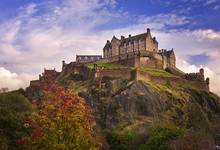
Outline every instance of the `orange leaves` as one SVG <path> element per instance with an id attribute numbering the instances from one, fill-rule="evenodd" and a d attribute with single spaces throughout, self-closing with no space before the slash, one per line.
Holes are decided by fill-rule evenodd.
<path id="1" fill-rule="evenodd" d="M 55 144 L 57 149 L 89 149 L 97 145 L 96 140 L 94 136 L 95 120 L 92 114 L 91 108 L 85 103 L 84 99 L 80 98 L 74 91 L 68 91 L 63 87 L 57 84 L 55 80 L 47 78 L 47 80 L 41 81 L 41 86 L 43 93 L 42 99 L 38 102 L 34 102 L 33 105 L 36 105 L 36 110 L 29 118 L 27 122 L 30 126 L 31 130 L 31 135 L 29 138 L 30 145 L 35 145 L 36 149 L 40 147 L 47 147 L 47 149 L 53 149 Z"/>

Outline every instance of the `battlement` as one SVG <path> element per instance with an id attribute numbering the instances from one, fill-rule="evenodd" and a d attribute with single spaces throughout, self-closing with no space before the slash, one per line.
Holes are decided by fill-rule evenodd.
<path id="1" fill-rule="evenodd" d="M 39 75 L 39 80 L 43 80 L 49 77 L 52 78 L 56 79 L 55 78 L 59 75 L 59 72 L 56 71 L 55 68 L 51 70 L 47 69 L 44 69 L 44 73 L 43 71 L 42 75 Z"/>
<path id="2" fill-rule="evenodd" d="M 196 73 L 186 73 L 184 76 L 185 79 L 192 81 L 198 81 L 203 82 L 205 80 L 204 73 L 204 69 L 200 69 L 200 71 Z"/>

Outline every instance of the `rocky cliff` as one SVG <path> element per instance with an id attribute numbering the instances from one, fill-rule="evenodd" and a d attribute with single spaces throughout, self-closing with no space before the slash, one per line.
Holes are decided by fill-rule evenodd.
<path id="1" fill-rule="evenodd" d="M 166 84 L 154 84 L 141 81 L 130 81 L 118 79 L 114 80 L 112 79 L 105 78 L 95 81 L 75 81 L 67 88 L 72 88 L 78 91 L 79 95 L 85 99 L 92 107 L 98 123 L 103 130 L 107 129 L 120 131 L 132 131 L 136 137 L 133 145 L 140 143 L 148 136 L 148 130 L 155 122 L 159 122 L 171 124 L 188 129 L 209 134 L 213 136 L 218 141 L 220 137 L 220 98 L 216 95 L 210 92 L 208 92 L 181 85 L 170 85 L 169 82 Z"/>
<path id="2" fill-rule="evenodd" d="M 199 90 L 201 89 L 194 89 L 185 85 L 177 84 L 174 86 L 168 82 L 165 84 L 154 84 L 141 81 L 130 81 L 126 80 L 105 78 L 93 80 L 84 80 L 79 76 L 71 75 L 64 78 L 60 77 L 60 82 L 66 86 L 66 88 L 76 90 L 80 96 L 84 98 L 92 106 L 98 124 L 103 131 L 107 133 L 110 131 L 118 133 L 124 136 L 125 134 L 129 137 L 133 137 L 126 149 L 135 149 L 136 146 L 144 143 L 149 134 L 149 130 L 155 123 L 164 124 L 171 124 L 192 131 L 204 133 L 213 137 L 217 143 L 220 139 L 220 98 L 216 95 L 210 92 Z M 68 81 L 72 81 L 67 87 L 64 82 L 68 80 Z"/>

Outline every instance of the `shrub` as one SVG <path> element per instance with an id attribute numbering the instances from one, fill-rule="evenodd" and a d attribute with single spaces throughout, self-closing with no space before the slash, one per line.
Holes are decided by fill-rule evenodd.
<path id="1" fill-rule="evenodd" d="M 26 112 L 31 111 L 32 107 L 31 104 L 27 98 L 22 95 L 17 93 L 17 92 L 13 93 L 6 93 L 0 94 L 0 108 L 3 108 L 15 111 L 16 112 Z"/>
<path id="2" fill-rule="evenodd" d="M 192 132 L 190 133 L 189 133 L 184 136 L 170 142 L 169 145 L 170 150 L 214 150 L 215 148 L 215 143 L 212 137 L 211 137 L 206 134 Z"/>
<path id="3" fill-rule="evenodd" d="M 8 93 L 0 94 L 0 143 L 0 148 L 1 150 L 5 150 L 10 149 L 10 150 L 19 149 L 19 147 L 17 147 L 17 140 L 26 135 L 27 134 L 27 130 L 24 126 L 24 121 L 25 115 L 27 115 L 31 110 L 31 103 L 22 95 L 16 92 L 12 92 Z"/>
<path id="4" fill-rule="evenodd" d="M 106 131 L 106 138 L 109 145 L 110 146 L 110 150 L 126 150 L 128 149 L 131 142 L 133 138 L 133 133 L 130 131 L 126 131 L 128 132 L 121 133 L 117 131 Z"/>
<path id="5" fill-rule="evenodd" d="M 185 130 L 174 126 L 156 126 L 152 128 L 149 137 L 145 143 L 146 144 L 141 145 L 139 149 L 142 150 L 167 150 L 169 145 L 169 141 L 176 139 L 179 137 L 183 136 L 185 132 Z"/>

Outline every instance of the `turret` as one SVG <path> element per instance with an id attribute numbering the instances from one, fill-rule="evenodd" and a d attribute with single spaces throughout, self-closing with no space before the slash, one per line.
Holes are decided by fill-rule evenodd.
<path id="1" fill-rule="evenodd" d="M 209 85 L 210 81 L 210 79 L 208 78 L 206 78 L 206 84 Z"/>
<path id="2" fill-rule="evenodd" d="M 200 70 L 200 73 L 203 77 L 204 75 L 204 69 L 202 67 Z"/>
<path id="3" fill-rule="evenodd" d="M 62 70 L 65 68 L 66 64 L 64 60 L 62 62 Z"/>
<path id="4" fill-rule="evenodd" d="M 201 76 L 201 80 L 204 81 L 205 80 L 204 73 L 204 69 L 202 67 L 199 72 Z"/>
<path id="5" fill-rule="evenodd" d="M 43 79 L 42 78 L 41 74 L 39 74 L 39 80 Z"/>

